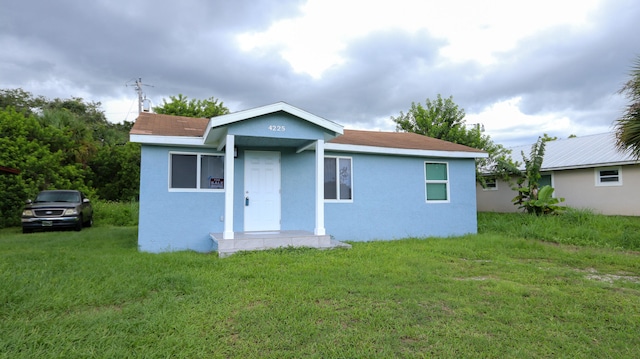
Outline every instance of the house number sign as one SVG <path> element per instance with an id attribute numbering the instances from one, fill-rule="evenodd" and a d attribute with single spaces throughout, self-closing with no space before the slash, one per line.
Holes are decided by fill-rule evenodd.
<path id="1" fill-rule="evenodd" d="M 285 132 L 286 130 L 284 125 L 272 125 L 268 126 L 268 128 L 270 131 L 277 132 Z"/>

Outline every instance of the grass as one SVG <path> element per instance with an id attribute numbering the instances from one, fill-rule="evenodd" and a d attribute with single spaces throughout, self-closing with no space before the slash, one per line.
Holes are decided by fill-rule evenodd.
<path id="1" fill-rule="evenodd" d="M 640 251 L 640 217 L 608 216 L 598 215 L 588 210 L 568 208 L 567 212 L 557 216 L 546 216 L 538 217 L 522 213 L 479 213 L 478 222 L 478 232 L 483 233 L 492 233 L 501 234 L 516 238 L 533 239 L 562 244 L 618 249 L 624 249 Z"/>
<path id="2" fill-rule="evenodd" d="M 220 260 L 216 255 L 187 252 L 151 254 L 137 252 L 136 227 L 115 227 L 96 220 L 96 227 L 77 232 L 57 232 L 22 235 L 17 227 L 0 231 L 0 358 L 66 358 L 89 357 L 122 358 L 254 358 L 371 358 L 410 357 L 557 358 L 596 357 L 635 358 L 640 354 L 640 254 L 616 245 L 580 246 L 551 243 L 518 235 L 518 227 L 551 226 L 511 215 L 480 214 L 480 235 L 451 238 L 406 239 L 401 241 L 354 243 L 351 250 L 286 249 L 238 254 Z M 556 223 L 555 243 L 574 236 L 572 227 Z M 636 228 L 640 219 L 612 218 L 611 228 Z"/>
<path id="3" fill-rule="evenodd" d="M 138 202 L 116 202 L 99 200 L 97 201 L 93 201 L 92 206 L 94 210 L 94 220 L 97 224 L 117 226 L 135 226 L 138 224 L 139 212 Z"/>

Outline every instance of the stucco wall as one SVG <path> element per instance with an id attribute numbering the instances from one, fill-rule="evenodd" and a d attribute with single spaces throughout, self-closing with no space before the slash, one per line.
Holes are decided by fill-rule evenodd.
<path id="1" fill-rule="evenodd" d="M 474 195 L 474 161 L 470 159 L 429 159 L 449 164 L 450 203 L 425 203 L 424 158 L 326 152 L 327 156 L 352 157 L 353 203 L 325 203 L 325 227 L 328 234 L 339 240 L 360 241 L 404 238 L 414 236 L 450 236 L 477 232 L 476 199 Z M 224 192 L 190 192 L 168 191 L 169 152 L 205 152 L 218 153 L 214 150 L 153 146 L 142 146 L 140 206 L 139 247 L 142 251 L 157 252 L 189 249 L 204 252 L 216 250 L 208 233 L 223 232 Z M 291 148 L 254 148 L 250 150 L 271 150 L 281 152 L 281 230 L 313 230 L 315 225 L 315 152 L 307 151 L 298 154 Z M 234 231 L 243 231 L 244 219 L 244 148 L 239 148 L 239 156 L 235 160 Z"/>
<path id="2" fill-rule="evenodd" d="M 480 185 L 476 183 L 477 210 L 483 212 L 499 212 L 504 213 L 517 211 L 517 207 L 510 201 L 518 194 L 511 189 L 509 184 L 506 182 L 498 180 L 496 189 L 483 189 Z"/>
<path id="3" fill-rule="evenodd" d="M 142 146 L 140 201 L 138 244 L 140 250 L 151 252 L 173 251 L 190 249 L 205 252 L 213 250 L 212 243 L 209 237 L 209 232 L 221 232 L 223 228 L 223 223 L 220 219 L 224 212 L 224 192 L 169 192 L 168 187 L 168 177 L 169 151 L 194 152 L 203 152 L 187 148 L 174 148 L 150 146 Z"/>
<path id="4" fill-rule="evenodd" d="M 555 172 L 555 184 L 557 197 L 565 197 L 565 205 L 578 208 L 590 208 L 595 212 L 610 215 L 640 215 L 640 166 L 621 166 L 622 186 L 595 186 L 596 176 L 594 169 L 580 169 Z"/>
<path id="5" fill-rule="evenodd" d="M 338 240 L 355 241 L 363 241 L 381 239 L 394 239 L 410 237 L 443 236 L 459 235 L 477 232 L 476 206 L 474 189 L 475 173 L 474 161 L 470 159 L 428 159 L 449 163 L 450 189 L 450 203 L 425 203 L 425 191 L 424 158 L 366 155 L 362 154 L 326 153 L 330 155 L 353 156 L 353 203 L 325 203 L 325 219 L 327 232 Z"/>
<path id="6" fill-rule="evenodd" d="M 640 165 L 621 166 L 622 186 L 596 186 L 596 176 L 594 168 L 566 170 L 553 172 L 553 182 L 556 196 L 565 198 L 564 205 L 577 208 L 588 208 L 597 213 L 609 215 L 631 215 L 636 216 L 640 215 Z M 478 206 L 478 211 L 514 212 L 518 209 L 510 201 L 516 194 L 507 183 L 498 181 L 498 191 L 484 190 L 479 186 L 475 186 Z"/>

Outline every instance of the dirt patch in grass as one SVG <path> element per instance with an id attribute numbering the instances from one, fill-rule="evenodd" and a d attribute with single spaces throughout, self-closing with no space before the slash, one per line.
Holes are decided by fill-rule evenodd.
<path id="1" fill-rule="evenodd" d="M 582 272 L 586 273 L 585 278 L 592 280 L 600 281 L 609 283 L 613 283 L 616 281 L 626 281 L 634 283 L 640 283 L 640 276 L 630 275 L 625 274 L 627 273 L 613 274 L 607 274 L 598 272 L 595 268 L 588 268 L 584 270 L 577 269 L 578 272 Z"/>

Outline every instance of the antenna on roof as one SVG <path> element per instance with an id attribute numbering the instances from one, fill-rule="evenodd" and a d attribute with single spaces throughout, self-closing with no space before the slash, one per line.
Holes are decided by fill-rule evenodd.
<path id="1" fill-rule="evenodd" d="M 149 100 L 146 99 L 146 94 L 143 100 L 143 97 L 142 86 L 147 86 L 154 87 L 151 85 L 143 84 L 141 78 L 138 78 L 135 82 L 135 91 L 137 92 L 138 98 L 138 111 L 139 113 L 143 112 L 143 103 L 144 105 L 144 112 L 148 112 L 150 111 L 150 107 Z M 126 84 L 126 86 L 131 86 L 133 85 Z"/>

